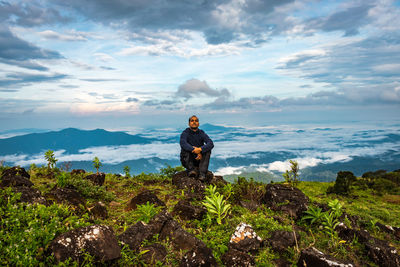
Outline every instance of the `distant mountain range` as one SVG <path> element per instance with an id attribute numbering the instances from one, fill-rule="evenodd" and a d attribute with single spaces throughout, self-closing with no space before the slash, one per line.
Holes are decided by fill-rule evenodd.
<path id="1" fill-rule="evenodd" d="M 102 129 L 88 130 L 83 130 L 72 128 L 68 128 L 60 131 L 54 131 L 42 133 L 34 133 L 0 139 L 0 155 L 25 154 L 33 154 L 40 153 L 49 149 L 54 150 L 59 150 L 64 149 L 68 153 L 76 153 L 81 149 L 97 146 L 124 145 L 137 144 L 148 144 L 155 140 L 151 138 L 146 138 L 139 135 L 131 135 L 124 132 L 110 132 Z"/>

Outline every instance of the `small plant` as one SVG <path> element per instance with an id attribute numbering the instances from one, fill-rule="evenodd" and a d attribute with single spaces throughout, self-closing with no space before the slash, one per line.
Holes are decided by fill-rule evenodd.
<path id="1" fill-rule="evenodd" d="M 298 175 L 299 169 L 298 162 L 293 160 L 289 160 L 290 164 L 290 171 L 286 170 L 286 171 L 283 175 L 283 177 L 287 183 L 288 183 L 292 186 L 293 186 L 297 185 L 299 181 L 299 177 Z"/>
<path id="2" fill-rule="evenodd" d="M 169 177 L 167 178 L 172 178 L 173 175 L 181 171 L 183 171 L 186 169 L 182 166 L 172 167 L 171 166 L 167 164 L 165 168 L 161 168 L 160 170 L 160 174 Z"/>
<path id="3" fill-rule="evenodd" d="M 310 220 L 310 223 L 311 225 L 315 223 L 320 223 L 324 214 L 321 208 L 317 207 L 315 208 L 311 207 L 306 211 L 304 212 L 306 215 L 302 217 L 302 220 Z"/>
<path id="4" fill-rule="evenodd" d="M 48 163 L 47 167 L 50 172 L 50 169 L 55 167 L 57 161 L 58 161 L 55 157 L 54 152 L 55 151 L 49 150 L 45 152 L 45 159 L 46 159 Z"/>
<path id="5" fill-rule="evenodd" d="M 95 157 L 93 161 L 92 160 L 94 168 L 96 169 L 96 173 L 99 174 L 99 169 L 102 165 L 102 164 L 99 159 L 98 157 Z"/>
<path id="6" fill-rule="evenodd" d="M 150 223 L 148 222 L 160 211 L 161 207 L 154 207 L 156 206 L 152 203 L 147 202 L 147 203 L 142 205 L 138 205 L 136 210 L 134 212 L 135 217 L 136 215 L 137 221 L 142 221 L 146 223 Z"/>
<path id="7" fill-rule="evenodd" d="M 231 207 L 232 206 L 225 201 L 227 200 L 224 200 L 224 196 L 222 195 L 218 192 L 216 192 L 216 186 L 210 185 L 207 190 L 207 194 L 209 194 L 202 203 L 207 209 L 208 211 L 208 217 L 211 222 L 212 218 L 212 214 L 215 214 L 216 218 L 218 224 L 222 224 L 222 220 L 229 214 Z"/>
<path id="8" fill-rule="evenodd" d="M 123 170 L 125 174 L 125 177 L 129 178 L 130 176 L 130 167 L 128 166 L 124 166 Z"/>

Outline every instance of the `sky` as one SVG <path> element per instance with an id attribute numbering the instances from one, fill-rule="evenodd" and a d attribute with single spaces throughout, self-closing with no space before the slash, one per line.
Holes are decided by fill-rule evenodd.
<path id="1" fill-rule="evenodd" d="M 198 113 L 201 122 L 237 125 L 265 125 L 270 122 L 283 123 L 290 121 L 382 120 L 397 121 L 400 113 L 400 2 L 387 0 L 324 1 L 302 0 L 224 0 L 218 1 L 160 0 L 54 0 L 0 1 L 0 130 L 28 128 L 42 128 L 53 129 L 70 127 L 115 129 L 138 126 L 155 126 L 186 125 L 187 117 Z"/>

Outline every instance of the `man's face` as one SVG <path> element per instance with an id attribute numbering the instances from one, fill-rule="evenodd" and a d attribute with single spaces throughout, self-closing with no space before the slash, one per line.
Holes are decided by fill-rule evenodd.
<path id="1" fill-rule="evenodd" d="M 199 126 L 199 121 L 197 117 L 192 117 L 191 119 L 190 117 L 189 123 L 189 127 L 193 130 L 197 130 Z"/>

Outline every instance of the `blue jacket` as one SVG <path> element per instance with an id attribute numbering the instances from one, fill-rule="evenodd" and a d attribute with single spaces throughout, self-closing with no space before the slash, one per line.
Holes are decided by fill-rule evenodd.
<path id="1" fill-rule="evenodd" d="M 189 128 L 186 128 L 182 133 L 180 137 L 180 145 L 182 150 L 189 151 L 189 152 L 193 151 L 193 147 L 201 147 L 203 153 L 210 151 L 214 146 L 213 142 L 209 137 L 203 130 L 199 129 L 197 131 L 193 131 Z"/>

